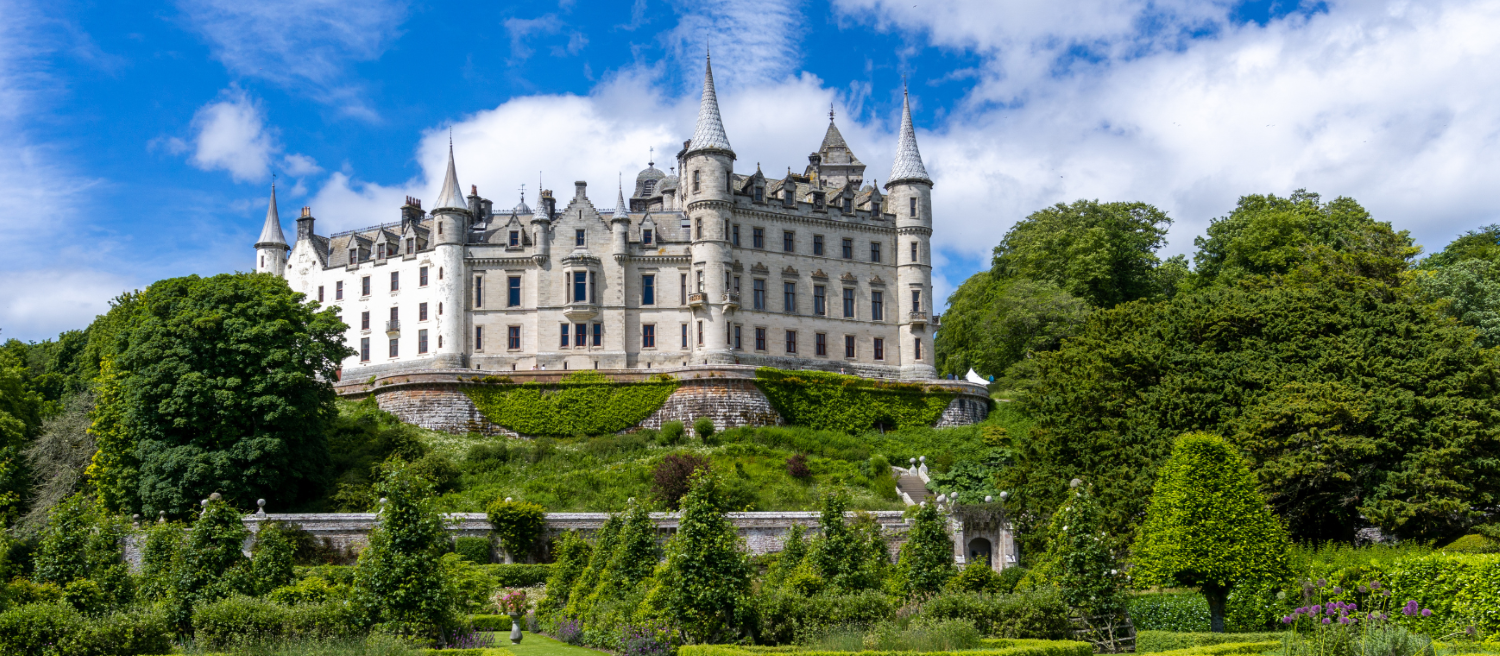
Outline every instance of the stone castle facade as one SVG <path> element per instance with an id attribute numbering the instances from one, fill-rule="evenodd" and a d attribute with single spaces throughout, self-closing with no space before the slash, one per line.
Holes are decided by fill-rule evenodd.
<path id="1" fill-rule="evenodd" d="M 864 181 L 865 170 L 830 119 L 825 139 L 802 173 L 776 178 L 734 172 L 735 156 L 720 118 L 711 67 L 707 66 L 697 129 L 678 154 L 671 175 L 651 165 L 639 174 L 630 199 L 619 190 L 614 208 L 597 208 L 580 181 L 565 203 L 544 190 L 534 202 L 499 211 L 472 186 L 468 197 L 461 192 L 451 147 L 442 191 L 430 210 L 408 197 L 397 222 L 325 236 L 316 234 L 314 216 L 304 207 L 290 247 L 282 232 L 273 191 L 265 225 L 257 244 L 257 271 L 284 276 L 294 290 L 337 310 L 349 328 L 347 340 L 356 353 L 342 364 L 344 381 L 419 369 L 509 371 L 594 369 L 623 370 L 737 364 L 828 370 L 907 380 L 934 378 L 931 266 L 931 182 L 917 148 L 909 104 L 904 102 L 897 157 L 884 189 Z"/>

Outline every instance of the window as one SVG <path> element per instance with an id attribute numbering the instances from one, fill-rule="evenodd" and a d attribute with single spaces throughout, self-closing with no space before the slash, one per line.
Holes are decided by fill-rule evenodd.
<path id="1" fill-rule="evenodd" d="M 361 338 L 360 356 L 361 362 L 368 362 L 370 359 L 370 338 L 366 337 Z"/>
<path id="2" fill-rule="evenodd" d="M 513 247 L 520 247 L 520 231 L 514 230 L 510 230 L 508 236 L 508 246 Z"/>
<path id="3" fill-rule="evenodd" d="M 438 273 L 438 280 L 443 280 L 443 268 L 439 266 Z"/>
<path id="4" fill-rule="evenodd" d="M 845 358 L 855 358 L 855 337 L 851 335 L 845 335 Z"/>
<path id="5" fill-rule="evenodd" d="M 603 323 L 593 323 L 592 340 L 592 346 L 597 347 L 602 347 Z"/>
<path id="6" fill-rule="evenodd" d="M 755 330 L 755 350 L 760 351 L 766 351 L 766 328 L 758 327 Z"/>
<path id="7" fill-rule="evenodd" d="M 584 229 L 577 229 L 575 232 L 575 247 L 582 247 L 586 245 L 586 234 Z"/>
<path id="8" fill-rule="evenodd" d="M 483 326 L 476 326 L 474 334 L 474 346 L 475 350 L 483 350 L 484 333 Z"/>
<path id="9" fill-rule="evenodd" d="M 825 196 L 822 192 L 813 192 L 813 197 L 814 211 L 818 211 L 820 212 L 824 210 Z"/>
<path id="10" fill-rule="evenodd" d="M 852 244 L 853 240 L 847 238 L 841 240 L 841 254 L 844 259 L 853 259 L 853 249 Z"/>
<path id="11" fill-rule="evenodd" d="M 476 276 L 474 280 L 474 307 L 479 308 L 483 307 L 483 280 L 482 276 Z"/>
<path id="12" fill-rule="evenodd" d="M 391 307 L 390 312 L 388 330 L 399 328 L 399 322 L 398 307 Z"/>
<path id="13" fill-rule="evenodd" d="M 653 237 L 652 230 L 650 229 L 642 229 L 642 245 L 651 245 Z"/>
<path id="14" fill-rule="evenodd" d="M 737 223 L 732 226 L 731 238 L 732 236 L 732 243 L 734 247 L 741 247 L 740 232 L 740 227 Z"/>
<path id="15" fill-rule="evenodd" d="M 760 186 L 756 186 L 754 189 L 754 202 L 760 203 L 764 201 L 764 188 Z"/>
<path id="16" fill-rule="evenodd" d="M 824 237 L 821 235 L 814 235 L 813 240 L 813 254 L 817 256 L 824 256 Z"/>
<path id="17" fill-rule="evenodd" d="M 701 269 L 696 271 L 696 286 L 695 291 L 700 293 L 704 292 L 704 273 Z"/>
<path id="18" fill-rule="evenodd" d="M 517 307 L 521 305 L 521 276 L 510 276 L 508 279 L 507 303 L 508 307 Z"/>
<path id="19" fill-rule="evenodd" d="M 827 342 L 825 333 L 815 333 L 815 355 L 822 357 L 827 355 Z"/>
<path id="20" fill-rule="evenodd" d="M 793 314 L 797 312 L 796 303 L 796 295 L 795 291 L 796 287 L 796 282 L 784 282 L 784 313 Z"/>
<path id="21" fill-rule="evenodd" d="M 683 272 L 680 276 L 680 305 L 687 305 L 687 274 Z"/>
<path id="22" fill-rule="evenodd" d="M 693 192 L 696 193 L 700 191 L 700 186 L 701 170 L 693 170 L 692 183 Z"/>
<path id="23" fill-rule="evenodd" d="M 921 290 L 911 290 L 912 300 L 911 311 L 915 312 L 919 312 L 922 310 L 921 299 Z"/>
<path id="24" fill-rule="evenodd" d="M 368 275 L 361 278 L 361 296 L 369 296 L 371 293 L 371 279 Z"/>
<path id="25" fill-rule="evenodd" d="M 877 263 L 881 261 L 881 244 L 878 242 L 871 242 L 870 247 L 870 254 L 871 262 L 875 262 Z"/>
<path id="26" fill-rule="evenodd" d="M 794 231 L 783 231 L 783 248 L 784 252 L 795 252 L 794 241 Z"/>
<path id="27" fill-rule="evenodd" d="M 910 242 L 910 261 L 914 263 L 918 261 L 918 242 Z"/>
<path id="28" fill-rule="evenodd" d="M 574 346 L 580 348 L 586 346 L 588 335 L 588 325 L 580 323 L 575 325 L 575 333 Z"/>
<path id="29" fill-rule="evenodd" d="M 324 286 L 319 285 L 317 293 L 317 298 L 319 302 L 324 302 Z"/>
<path id="30" fill-rule="evenodd" d="M 399 272 L 394 271 L 390 273 L 390 291 L 399 291 Z"/>
<path id="31" fill-rule="evenodd" d="M 884 360 L 884 347 L 882 338 L 873 338 L 873 358 L 876 360 Z"/>
<path id="32" fill-rule="evenodd" d="M 872 291 L 871 319 L 875 321 L 883 321 L 883 292 L 877 291 Z"/>
<path id="33" fill-rule="evenodd" d="M 765 241 L 764 228 L 758 227 L 754 227 L 752 230 L 752 247 L 756 249 L 763 249 L 765 246 Z"/>
<path id="34" fill-rule="evenodd" d="M 733 276 L 733 291 L 738 294 L 741 290 L 740 276 Z"/>
<path id="35" fill-rule="evenodd" d="M 349 264 L 356 264 L 359 262 L 358 249 L 349 249 Z"/>
<path id="36" fill-rule="evenodd" d="M 655 325 L 651 324 L 642 325 L 642 348 L 655 348 Z"/>
<path id="37" fill-rule="evenodd" d="M 696 327 L 697 344 L 699 347 L 703 346 L 704 338 L 704 329 L 703 320 L 698 320 Z"/>
<path id="38" fill-rule="evenodd" d="M 758 310 L 765 310 L 765 295 L 766 293 L 765 280 L 761 279 L 757 279 L 753 281 L 753 309 Z"/>
<path id="39" fill-rule="evenodd" d="M 787 354 L 795 354 L 797 351 L 797 332 L 789 330 L 785 332 L 785 345 Z"/>
<path id="40" fill-rule="evenodd" d="M 563 323 L 565 324 L 560 324 L 560 348 L 568 348 L 570 344 L 570 330 L 571 324 Z"/>
<path id="41" fill-rule="evenodd" d="M 418 354 L 426 354 L 428 351 L 428 332 L 425 328 L 418 331 Z"/>
<path id="42" fill-rule="evenodd" d="M 391 338 L 389 341 L 389 357 L 394 358 L 398 357 L 398 348 L 399 340 L 396 338 Z"/>
<path id="43" fill-rule="evenodd" d="M 343 281 L 336 281 L 335 288 L 335 300 L 343 300 Z"/>
<path id="44" fill-rule="evenodd" d="M 689 346 L 688 339 L 688 324 L 681 324 L 681 347 L 686 350 Z"/>
<path id="45" fill-rule="evenodd" d="M 428 271 L 428 267 L 419 267 L 419 287 L 425 287 L 429 285 Z"/>
<path id="46" fill-rule="evenodd" d="M 814 314 L 820 316 L 826 316 L 826 290 L 825 286 L 815 284 L 813 293 L 814 307 Z"/>
<path id="47" fill-rule="evenodd" d="M 852 198 L 846 196 L 843 200 L 843 213 L 852 213 L 853 209 Z"/>
<path id="48" fill-rule="evenodd" d="M 655 305 L 654 275 L 650 274 L 642 275 L 642 305 Z"/>
<path id="49" fill-rule="evenodd" d="M 742 327 L 736 324 L 733 328 L 733 348 L 736 350 L 742 350 L 742 343 L 741 339 L 742 335 Z"/>
<path id="50" fill-rule="evenodd" d="M 414 253 L 415 248 L 415 244 L 414 239 L 408 238 L 406 241 L 406 254 L 410 255 Z"/>
<path id="51" fill-rule="evenodd" d="M 511 350 L 517 350 L 521 348 L 521 326 L 508 326 L 507 348 Z"/>
<path id="52" fill-rule="evenodd" d="M 428 303 L 424 302 L 419 304 L 419 321 L 424 321 L 428 320 Z"/>
<path id="53" fill-rule="evenodd" d="M 370 313 L 367 311 L 363 311 L 361 314 L 361 330 L 370 330 Z"/>
<path id="54" fill-rule="evenodd" d="M 587 288 L 587 272 L 581 271 L 577 271 L 573 273 L 573 302 L 578 303 L 586 302 L 588 297 Z"/>
<path id="55" fill-rule="evenodd" d="M 923 359 L 922 348 L 923 344 L 921 338 L 914 338 L 914 359 L 919 361 Z"/>
<path id="56" fill-rule="evenodd" d="M 855 318 L 855 290 L 851 288 L 845 288 L 843 291 L 843 318 Z"/>
<path id="57" fill-rule="evenodd" d="M 438 306 L 438 311 L 437 313 L 440 317 L 443 313 L 443 304 L 441 301 Z"/>

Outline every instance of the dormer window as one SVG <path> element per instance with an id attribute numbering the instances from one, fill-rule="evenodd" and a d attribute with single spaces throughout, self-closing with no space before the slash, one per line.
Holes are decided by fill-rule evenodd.
<path id="1" fill-rule="evenodd" d="M 643 190 L 643 194 L 648 197 L 652 195 L 656 181 L 657 180 L 651 179 L 644 182 Z"/>
<path id="2" fill-rule="evenodd" d="M 585 230 L 579 229 L 575 231 L 575 247 L 582 247 L 586 245 L 585 236 Z"/>
<path id="3" fill-rule="evenodd" d="M 764 201 L 764 187 L 758 185 L 754 187 L 754 194 L 753 198 L 755 202 L 759 203 Z"/>
<path id="4" fill-rule="evenodd" d="M 853 209 L 853 199 L 849 197 L 845 197 L 843 204 L 843 213 L 852 213 Z"/>
<path id="5" fill-rule="evenodd" d="M 821 211 L 825 209 L 825 196 L 820 192 L 814 192 L 813 197 L 814 211 Z"/>
<path id="6" fill-rule="evenodd" d="M 520 244 L 520 232 L 516 230 L 510 230 L 508 244 L 511 247 L 518 247 Z"/>
<path id="7" fill-rule="evenodd" d="M 653 242 L 653 237 L 652 230 L 648 228 L 642 230 L 642 245 L 651 245 Z"/>
<path id="8" fill-rule="evenodd" d="M 349 264 L 357 264 L 359 261 L 358 253 L 358 249 L 350 249 L 349 254 Z"/>
<path id="9" fill-rule="evenodd" d="M 408 238 L 406 241 L 406 254 L 410 255 L 414 254 L 415 248 L 415 240 L 412 238 Z"/>

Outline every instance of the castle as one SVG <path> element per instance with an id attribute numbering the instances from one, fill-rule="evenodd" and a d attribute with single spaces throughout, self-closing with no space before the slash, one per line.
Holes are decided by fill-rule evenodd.
<path id="1" fill-rule="evenodd" d="M 613 209 L 595 208 L 582 181 L 562 208 L 549 190 L 540 193 L 535 210 L 524 202 L 499 212 L 473 188 L 463 196 L 451 148 L 441 192 L 430 210 L 408 197 L 397 222 L 322 237 L 307 207 L 296 221 L 296 243 L 289 247 L 281 229 L 274 192 L 257 248 L 256 270 L 285 277 L 293 289 L 337 310 L 348 327 L 347 342 L 356 352 L 341 366 L 345 381 L 410 370 L 648 369 L 700 365 L 749 364 L 794 369 L 820 369 L 906 380 L 934 379 L 930 241 L 932 183 L 919 155 L 908 101 L 904 101 L 897 154 L 884 191 L 864 181 L 865 165 L 854 156 L 833 122 L 803 173 L 771 180 L 758 169 L 750 175 L 734 173 L 735 155 L 720 117 L 709 61 L 696 128 L 669 175 L 651 164 L 639 174 L 629 200 L 620 189 Z"/>

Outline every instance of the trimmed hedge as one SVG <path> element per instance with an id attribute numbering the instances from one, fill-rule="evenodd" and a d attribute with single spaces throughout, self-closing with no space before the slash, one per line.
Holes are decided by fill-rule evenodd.
<path id="1" fill-rule="evenodd" d="M 1206 599 L 1196 591 L 1176 593 L 1154 593 L 1129 596 L 1126 601 L 1127 611 L 1137 631 L 1190 632 L 1207 632 L 1210 628 L 1210 615 Z"/>
<path id="2" fill-rule="evenodd" d="M 470 615 L 470 625 L 473 630 L 478 631 L 488 631 L 507 632 L 511 630 L 511 620 L 509 616 L 505 615 L 477 615 Z"/>
<path id="3" fill-rule="evenodd" d="M 257 641 L 291 639 L 327 639 L 354 636 L 362 633 L 349 607 L 339 603 L 283 605 L 266 599 L 238 596 L 198 606 L 192 619 L 195 642 L 202 649 L 215 649 L 233 647 L 250 638 Z"/>
<path id="4" fill-rule="evenodd" d="M 943 388 L 910 383 L 894 383 L 820 371 L 788 371 L 763 367 L 757 369 L 755 384 L 778 412 L 789 424 L 817 429 L 857 434 L 879 425 L 896 428 L 933 427 L 956 394 Z"/>
<path id="5" fill-rule="evenodd" d="M 1433 609 L 1431 618 L 1411 617 L 1392 612 L 1392 621 L 1428 635 L 1440 636 L 1463 632 L 1470 626 L 1476 627 L 1480 640 L 1493 641 L 1500 639 L 1500 554 L 1473 554 L 1431 553 L 1424 555 L 1381 561 L 1375 560 L 1333 571 L 1312 571 L 1309 578 L 1326 578 L 1329 588 L 1340 586 L 1345 592 L 1327 599 L 1357 603 L 1363 608 L 1369 605 L 1357 591 L 1357 585 L 1374 580 L 1390 591 L 1397 607 L 1407 600 L 1417 600 L 1423 607 Z M 1288 591 L 1287 603 L 1300 600 L 1300 596 Z"/>
<path id="6" fill-rule="evenodd" d="M 473 379 L 480 385 L 467 386 L 464 390 L 480 412 L 491 422 L 524 435 L 557 437 L 612 434 L 634 427 L 661 407 L 680 384 L 677 380 L 663 376 L 646 382 L 626 383 L 613 382 L 602 374 L 586 371 L 569 375 L 558 383 L 536 383 L 514 384 L 507 378 L 486 377 Z"/>
<path id="7" fill-rule="evenodd" d="M 953 619 L 972 620 L 981 634 L 1010 639 L 1059 639 L 1071 636 L 1070 611 L 1056 590 L 1011 594 L 955 593 L 941 595 L 922 604 L 919 611 L 921 617 L 937 620 Z"/>
<path id="8" fill-rule="evenodd" d="M 482 565 L 490 564 L 492 560 L 491 542 L 488 538 L 474 537 L 454 537 L 454 551 L 471 563 Z"/>
<path id="9" fill-rule="evenodd" d="M 529 587 L 544 585 L 550 573 L 551 564 L 489 564 L 475 566 L 494 581 L 496 586 L 508 588 Z M 302 567 L 294 568 L 299 579 L 315 576 L 320 577 L 335 585 L 352 585 L 354 574 L 354 566 L 333 565 Z"/>
<path id="10" fill-rule="evenodd" d="M 1279 642 L 1284 632 L 1235 633 L 1180 632 L 1145 630 L 1137 632 L 1136 649 L 1137 653 L 1164 652 L 1225 644 L 1271 642 Z"/>
<path id="11" fill-rule="evenodd" d="M 788 644 L 822 630 L 845 625 L 870 625 L 892 619 L 902 600 L 877 592 L 866 592 L 850 594 L 824 594 L 809 596 L 773 590 L 762 592 L 756 599 L 759 622 L 758 641 L 763 643 Z"/>
<path id="12" fill-rule="evenodd" d="M 171 632 L 165 616 L 159 612 L 124 612 L 89 618 L 69 606 L 58 604 L 30 604 L 13 608 L 0 614 L 0 656 L 28 656 L 45 654 L 49 656 L 135 656 L 149 654 L 167 654 L 171 649 Z"/>
<path id="13" fill-rule="evenodd" d="M 1093 656 L 1092 646 L 1088 643 L 1063 640 L 1012 640 L 998 639 L 985 641 L 982 648 L 957 652 L 969 656 Z M 678 648 L 678 656 L 756 656 L 762 654 L 793 654 L 797 656 L 934 656 L 956 652 L 873 651 L 842 652 L 810 650 L 798 648 L 773 648 L 727 645 L 687 645 Z"/>
<path id="14" fill-rule="evenodd" d="M 1159 656 L 1226 656 L 1246 654 L 1259 654 L 1273 650 L 1280 650 L 1284 644 L 1278 639 L 1274 641 L 1250 642 L 1238 642 L 1192 647 L 1162 652 L 1153 652 Z"/>

